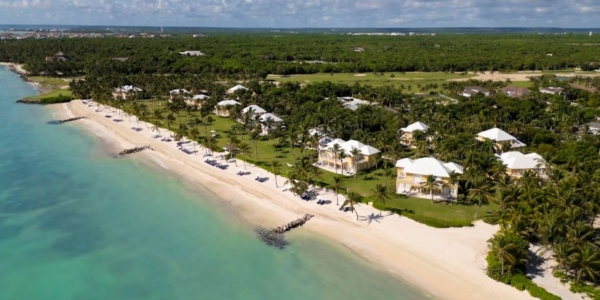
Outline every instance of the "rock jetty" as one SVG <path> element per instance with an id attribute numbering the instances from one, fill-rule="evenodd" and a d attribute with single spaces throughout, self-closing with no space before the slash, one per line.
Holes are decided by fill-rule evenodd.
<path id="1" fill-rule="evenodd" d="M 260 227 L 256 231 L 259 238 L 268 245 L 276 247 L 282 249 L 289 244 L 285 239 L 283 234 L 286 232 L 303 225 L 315 215 L 305 214 L 303 217 L 295 220 L 282 226 L 270 230 Z"/>
<path id="2" fill-rule="evenodd" d="M 56 121 L 59 123 L 64 123 L 78 120 L 83 119 L 86 117 L 72 117 L 74 118 L 70 118 Z"/>
<path id="3" fill-rule="evenodd" d="M 132 154 L 143 151 L 148 149 L 152 150 L 151 146 L 147 145 L 143 146 L 141 146 L 128 149 L 126 149 L 118 153 L 117 157 L 121 157 L 130 154 Z"/>

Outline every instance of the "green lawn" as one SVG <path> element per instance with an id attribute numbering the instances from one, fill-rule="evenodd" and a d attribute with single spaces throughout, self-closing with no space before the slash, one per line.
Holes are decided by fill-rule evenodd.
<path id="1" fill-rule="evenodd" d="M 512 86 L 523 87 L 529 88 L 532 87 L 532 82 L 530 81 L 512 81 L 510 85 Z"/>
<path id="2" fill-rule="evenodd" d="M 405 210 L 401 214 L 422 223 L 435 227 L 457 227 L 470 225 L 474 218 L 476 206 L 462 205 L 432 204 L 429 199 L 407 198 L 394 194 L 396 175 L 394 170 L 386 181 L 383 169 L 372 169 L 358 174 L 357 178 L 352 177 L 343 177 L 343 184 L 352 192 L 358 193 L 365 197 L 364 202 L 372 202 L 373 190 L 377 184 L 388 185 L 390 192 L 390 198 L 386 202 L 385 210 Z M 243 154 L 238 155 L 239 158 L 268 170 L 272 161 L 276 159 L 280 161 L 283 173 L 291 169 L 287 164 L 294 165 L 294 156 L 300 157 L 300 149 L 287 146 L 280 148 L 276 151 L 273 145 L 277 143 L 278 139 L 265 139 L 258 141 L 258 155 L 255 155 L 253 148 L 251 155 Z M 219 150 L 229 142 L 229 136 L 233 133 L 231 129 L 233 125 L 240 124 L 232 119 L 211 115 L 214 121 L 206 130 L 209 135 L 211 130 L 216 131 Z M 195 116 L 200 118 L 199 112 L 181 112 L 179 115 L 175 114 L 177 121 L 173 128 L 177 128 L 179 123 L 187 123 Z M 324 186 L 331 182 L 336 174 L 328 171 L 322 170 L 321 178 L 317 179 L 317 185 Z M 151 111 L 157 108 L 166 108 L 166 99 L 157 101 L 140 101 L 148 106 Z M 495 209 L 495 205 L 487 205 L 480 208 L 479 217 L 485 216 L 488 211 Z M 238 132 L 238 138 L 241 138 L 243 143 L 253 144 L 248 135 L 244 133 L 243 138 Z M 201 135 L 205 135 L 205 129 L 202 125 L 199 129 Z M 316 153 L 313 158 L 316 162 Z"/>
<path id="3" fill-rule="evenodd" d="M 53 85 L 60 86 L 68 85 L 69 81 L 59 78 L 48 77 L 42 76 L 31 76 L 27 78 L 29 81 L 36 82 L 42 85 L 43 86 Z"/>
<path id="4" fill-rule="evenodd" d="M 267 80 L 283 82 L 292 82 L 309 83 L 327 81 L 352 85 L 357 82 L 361 84 L 376 86 L 390 85 L 397 86 L 403 85 L 408 88 L 409 85 L 414 92 L 419 91 L 419 85 L 423 86 L 429 84 L 436 84 L 441 85 L 449 79 L 472 78 L 473 74 L 462 75 L 458 73 L 430 72 L 411 72 L 407 73 L 393 72 L 395 73 L 388 72 L 381 76 L 374 73 L 363 73 L 359 74 L 347 73 L 336 73 L 332 74 L 326 73 L 309 74 L 282 76 L 276 75 L 268 75 Z M 394 77 L 390 77 L 393 73 Z"/>
<path id="5" fill-rule="evenodd" d="M 70 90 L 66 89 L 58 89 L 47 93 L 28 97 L 23 98 L 26 100 L 40 100 L 44 98 L 52 97 L 56 97 L 62 94 L 64 96 L 73 96 L 72 92 Z"/>

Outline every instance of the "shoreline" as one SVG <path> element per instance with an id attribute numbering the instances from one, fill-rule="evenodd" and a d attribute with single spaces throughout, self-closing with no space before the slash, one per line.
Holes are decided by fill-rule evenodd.
<path id="1" fill-rule="evenodd" d="M 10 71 L 16 74 L 25 82 L 33 87 L 36 91 L 37 95 L 45 94 L 46 93 L 50 91 L 52 90 L 50 89 L 44 88 L 42 85 L 36 82 L 32 81 L 28 79 L 29 73 L 25 70 L 24 70 L 21 64 L 14 63 L 8 62 L 0 62 L 0 67 L 4 66 L 5 67 Z"/>
<path id="2" fill-rule="evenodd" d="M 86 116 L 76 124 L 83 127 L 100 138 L 113 141 L 121 148 L 150 144 L 155 151 L 144 151 L 139 154 L 161 167 L 209 190 L 250 224 L 271 227 L 279 226 L 307 212 L 316 216 L 295 234 L 318 235 L 337 245 L 344 247 L 364 260 L 374 264 L 383 271 L 415 286 L 435 298 L 446 299 L 534 299 L 525 291 L 519 291 L 507 285 L 494 281 L 485 274 L 487 241 L 498 230 L 497 226 L 476 222 L 474 227 L 460 228 L 436 229 L 397 215 L 384 215 L 382 219 L 357 221 L 354 213 L 342 213 L 335 204 L 335 197 L 331 191 L 318 190 L 321 199 L 333 200 L 332 204 L 321 206 L 300 200 L 289 192 L 282 192 L 283 177 L 278 177 L 279 188 L 276 187 L 273 175 L 263 169 L 247 164 L 247 169 L 252 175 L 240 177 L 234 174 L 239 170 L 244 170 L 243 163 L 238 161 L 238 168 L 231 162 L 228 170 L 217 169 L 204 163 L 200 148 L 197 155 L 188 155 L 176 149 L 174 142 L 166 143 L 150 138 L 150 131 L 144 122 L 129 122 L 125 117 L 123 122 L 116 123 L 79 101 L 51 106 L 55 114 L 65 114 L 61 117 Z M 360 205 L 356 209 L 361 217 L 378 216 L 379 211 L 370 206 Z M 271 179 L 263 184 L 253 180 L 255 174 L 265 175 Z M 142 131 L 138 132 L 130 129 L 133 124 L 141 127 Z M 166 134 L 166 130 L 161 130 L 161 134 Z"/>

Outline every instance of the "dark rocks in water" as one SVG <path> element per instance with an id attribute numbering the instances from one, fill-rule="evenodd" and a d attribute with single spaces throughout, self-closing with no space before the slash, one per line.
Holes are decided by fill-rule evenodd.
<path id="1" fill-rule="evenodd" d="M 272 230 L 272 232 L 282 234 L 292 229 L 299 227 L 303 225 L 315 215 L 305 214 L 303 217 L 293 221 L 285 225 L 276 228 Z"/>
<path id="2" fill-rule="evenodd" d="M 58 123 L 64 123 L 78 120 L 86 118 L 84 117 L 73 117 L 75 118 L 71 118 L 62 120 L 58 120 Z"/>
<path id="3" fill-rule="evenodd" d="M 261 227 L 260 227 L 256 229 L 257 237 L 258 235 L 259 239 L 266 243 L 267 245 L 276 247 L 280 249 L 282 249 L 289 244 L 285 239 L 284 235 L 279 233 L 274 232 L 271 230 L 266 229 Z"/>
<path id="4" fill-rule="evenodd" d="M 16 101 L 16 103 L 29 104 L 44 104 L 37 100 L 32 100 L 20 99 Z"/>
<path id="5" fill-rule="evenodd" d="M 121 157 L 125 155 L 131 154 L 143 151 L 148 149 L 152 150 L 152 149 L 149 145 L 145 145 L 145 146 L 130 148 L 132 149 L 126 149 L 118 153 L 117 157 Z"/>

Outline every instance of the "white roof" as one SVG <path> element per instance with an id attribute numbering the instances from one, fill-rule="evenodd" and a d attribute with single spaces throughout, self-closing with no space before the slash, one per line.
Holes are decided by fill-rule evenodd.
<path id="1" fill-rule="evenodd" d="M 250 105 L 242 110 L 241 112 L 244 113 L 248 112 L 250 109 L 250 108 L 252 109 L 254 114 L 263 114 L 267 111 L 257 105 Z"/>
<path id="2" fill-rule="evenodd" d="M 237 101 L 233 100 L 224 100 L 219 102 L 215 105 L 220 106 L 237 105 L 241 105 L 242 104 Z"/>
<path id="3" fill-rule="evenodd" d="M 248 90 L 247 88 L 241 85 L 237 85 L 227 90 L 227 92 L 231 93 L 235 92 L 239 90 Z"/>
<path id="4" fill-rule="evenodd" d="M 194 95 L 192 99 L 197 100 L 202 100 L 210 98 L 209 96 L 201 94 L 197 95 Z"/>
<path id="5" fill-rule="evenodd" d="M 354 140 L 345 141 L 341 139 L 335 139 L 327 144 L 326 148 L 333 149 L 334 145 L 337 144 L 339 145 L 340 149 L 343 149 L 346 155 L 351 155 L 351 151 L 354 149 L 358 149 L 361 154 L 367 155 L 371 155 L 376 154 L 380 152 L 379 150 L 369 145 L 366 145 L 358 141 Z"/>
<path id="6" fill-rule="evenodd" d="M 509 169 L 517 169 L 521 170 L 530 169 L 544 168 L 545 167 L 539 164 L 544 162 L 543 158 L 538 154 L 534 152 L 527 154 L 523 154 L 517 151 L 512 151 L 508 152 L 505 152 L 500 155 L 500 159 L 505 166 Z"/>
<path id="7" fill-rule="evenodd" d="M 432 157 L 426 157 L 413 160 L 409 158 L 402 159 L 397 161 L 396 167 L 403 168 L 405 173 L 408 173 L 420 175 L 432 175 L 438 177 L 450 177 L 450 173 L 453 172 L 460 174 L 464 173 L 463 172 L 463 167 L 462 166 L 452 162 L 445 163 Z"/>
<path id="8" fill-rule="evenodd" d="M 264 122 L 268 120 L 270 117 L 275 123 L 283 122 L 283 120 L 275 115 L 271 113 L 265 113 L 259 117 L 259 121 Z"/>
<path id="9" fill-rule="evenodd" d="M 193 51 L 188 51 L 178 52 L 182 55 L 200 56 L 204 56 L 205 54 L 200 51 L 195 50 Z"/>
<path id="10" fill-rule="evenodd" d="M 425 124 L 420 122 L 416 122 L 411 124 L 405 128 L 401 128 L 402 131 L 405 132 L 424 131 L 428 131 L 426 130 L 430 127 Z"/>
<path id="11" fill-rule="evenodd" d="M 126 85 L 121 87 L 115 88 L 115 92 L 138 92 L 143 91 L 142 89 L 131 85 Z"/>
<path id="12" fill-rule="evenodd" d="M 174 89 L 169 92 L 169 94 L 174 95 L 182 93 L 183 94 L 190 94 L 190 92 L 188 90 L 184 89 Z"/>
<path id="13" fill-rule="evenodd" d="M 516 140 L 517 139 L 513 136 L 502 130 L 498 128 L 494 128 L 478 133 L 477 135 L 484 138 L 499 142 Z"/>

